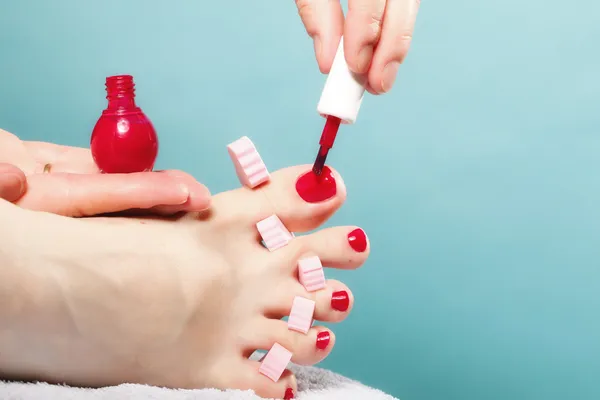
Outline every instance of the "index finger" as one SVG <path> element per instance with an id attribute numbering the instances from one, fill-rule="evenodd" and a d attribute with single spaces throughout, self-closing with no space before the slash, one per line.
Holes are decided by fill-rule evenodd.
<path id="1" fill-rule="evenodd" d="M 60 173 L 38 174 L 31 175 L 28 180 L 28 192 L 16 203 L 21 207 L 39 211 L 44 211 L 66 216 L 79 217 L 118 212 L 133 209 L 150 209 L 158 206 L 189 207 L 188 203 L 192 190 L 195 196 L 193 207 L 199 210 L 209 207 L 210 201 L 210 194 L 207 188 L 198 183 L 192 188 L 187 184 L 183 183 L 181 178 L 167 173 L 157 172 L 144 172 L 128 174 L 76 174 Z"/>

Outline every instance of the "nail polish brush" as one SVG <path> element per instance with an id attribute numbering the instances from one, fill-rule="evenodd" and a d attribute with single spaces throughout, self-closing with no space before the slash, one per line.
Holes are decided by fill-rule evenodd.
<path id="1" fill-rule="evenodd" d="M 319 142 L 320 146 L 312 171 L 318 176 L 321 174 L 329 152 L 333 146 L 340 124 L 353 124 L 356 120 L 364 96 L 366 77 L 353 73 L 349 68 L 346 62 L 343 47 L 343 37 L 339 44 L 332 66 L 325 83 L 317 108 L 318 113 L 326 119 L 325 125 Z"/>

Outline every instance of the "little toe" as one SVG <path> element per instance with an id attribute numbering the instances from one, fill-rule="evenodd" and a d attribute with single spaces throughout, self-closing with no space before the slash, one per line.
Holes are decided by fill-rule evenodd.
<path id="1" fill-rule="evenodd" d="M 259 396 L 263 398 L 274 399 L 283 399 L 287 400 L 296 398 L 297 388 L 296 378 L 291 371 L 287 369 L 282 373 L 280 378 L 275 382 L 268 377 L 259 372 L 261 361 L 256 361 L 245 359 L 238 373 L 231 375 L 233 382 L 227 382 L 225 387 L 240 390 L 252 390 Z"/>
<path id="2" fill-rule="evenodd" d="M 307 292 L 305 288 L 298 282 L 294 282 L 288 286 L 282 286 L 272 306 L 266 309 L 265 315 L 270 318 L 282 318 L 291 314 L 294 298 L 297 296 L 309 299 L 315 302 L 313 319 L 324 322 L 337 323 L 342 321 L 347 318 L 353 307 L 354 303 L 354 297 L 352 292 L 346 285 L 339 281 L 335 280 L 327 280 L 326 287 L 320 290 L 312 292 Z"/>
<path id="3" fill-rule="evenodd" d="M 333 348 L 335 344 L 335 334 L 323 326 L 314 326 L 310 328 L 306 334 L 289 329 L 286 321 L 271 319 L 266 319 L 261 324 L 260 329 L 256 330 L 257 334 L 250 343 L 252 350 L 269 350 L 276 342 L 292 353 L 292 362 L 299 365 L 313 365 L 321 361 L 326 358 Z"/>
<path id="4" fill-rule="evenodd" d="M 338 173 L 328 167 L 318 179 L 313 173 L 308 165 L 287 168 L 274 172 L 269 182 L 253 190 L 245 188 L 231 192 L 231 201 L 239 207 L 240 203 L 244 205 L 244 213 L 251 218 L 250 227 L 255 231 L 255 224 L 273 215 L 277 215 L 290 232 L 304 232 L 312 230 L 324 223 L 343 203 L 346 197 L 346 189 L 343 181 Z"/>

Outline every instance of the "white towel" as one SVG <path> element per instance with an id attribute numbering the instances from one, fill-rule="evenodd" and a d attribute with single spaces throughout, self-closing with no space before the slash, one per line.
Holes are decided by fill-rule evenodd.
<path id="1" fill-rule="evenodd" d="M 5 400 L 256 400 L 261 399 L 251 391 L 238 391 L 234 390 L 222 391 L 214 389 L 188 390 L 177 390 L 130 384 L 94 389 L 79 388 L 41 383 L 0 382 L 0 399 Z M 292 364 L 291 369 L 296 375 L 299 389 L 295 399 L 302 400 L 398 400 L 396 398 L 362 384 L 321 368 L 309 367 L 299 367 Z"/>

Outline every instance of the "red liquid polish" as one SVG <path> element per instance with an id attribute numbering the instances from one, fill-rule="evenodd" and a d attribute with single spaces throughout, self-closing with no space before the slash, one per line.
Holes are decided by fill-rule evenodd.
<path id="1" fill-rule="evenodd" d="M 292 388 L 287 388 L 284 395 L 284 400 L 291 400 L 295 398 L 294 396 L 294 392 Z"/>
<path id="2" fill-rule="evenodd" d="M 325 350 L 328 346 L 330 341 L 330 333 L 327 331 L 321 331 L 317 336 L 316 345 L 317 349 L 321 350 Z"/>
<path id="3" fill-rule="evenodd" d="M 350 245 L 355 251 L 360 253 L 364 252 L 367 248 L 367 240 L 365 232 L 362 229 L 358 228 L 348 234 L 348 241 Z"/>
<path id="4" fill-rule="evenodd" d="M 347 292 L 345 291 L 337 291 L 332 294 L 331 305 L 332 308 L 338 311 L 343 312 L 347 311 L 349 307 L 349 297 Z"/>
<path id="5" fill-rule="evenodd" d="M 315 203 L 327 200 L 335 196 L 337 192 L 337 185 L 331 169 L 325 165 L 320 175 L 315 174 L 312 170 L 301 176 L 296 183 L 296 188 L 297 192 L 303 200 L 309 203 Z"/>
<path id="6" fill-rule="evenodd" d="M 128 75 L 106 77 L 106 88 L 108 105 L 97 122 L 93 130 L 90 143 L 92 155 L 97 166 L 104 173 L 130 173 L 148 171 L 152 171 L 158 152 L 158 139 L 154 127 L 149 119 L 135 103 L 135 85 L 132 76 Z"/>

